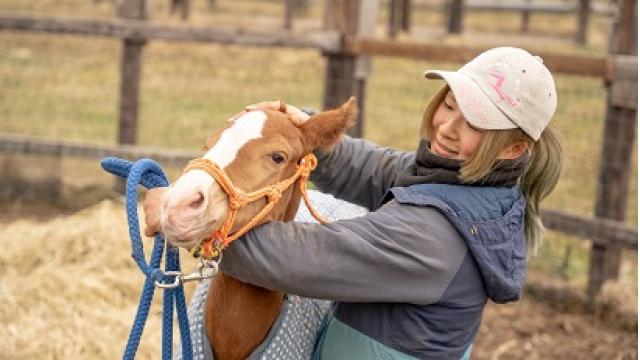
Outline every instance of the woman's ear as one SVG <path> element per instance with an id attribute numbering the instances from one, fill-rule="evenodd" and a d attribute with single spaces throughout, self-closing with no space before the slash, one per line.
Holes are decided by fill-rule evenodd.
<path id="1" fill-rule="evenodd" d="M 347 130 L 354 125 L 358 114 L 358 107 L 355 97 L 352 97 L 338 108 L 318 113 L 312 116 L 298 127 L 302 133 L 305 146 L 305 153 L 310 152 L 316 149 L 328 149 L 335 144 L 340 141 L 342 135 Z"/>
<path id="2" fill-rule="evenodd" d="M 518 158 L 525 154 L 528 149 L 529 144 L 525 141 L 518 141 L 506 147 L 499 155 L 498 159 L 507 160 L 517 159 Z"/>

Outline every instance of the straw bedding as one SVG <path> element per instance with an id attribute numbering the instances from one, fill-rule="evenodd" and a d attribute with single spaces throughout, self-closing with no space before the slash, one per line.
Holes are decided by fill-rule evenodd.
<path id="1" fill-rule="evenodd" d="M 0 255 L 0 359 L 44 358 L 61 359 L 108 359 L 121 357 L 138 301 L 144 278 L 130 256 L 129 238 L 122 203 L 105 201 L 75 214 L 61 216 L 44 223 L 31 220 L 21 220 L 0 226 L 0 243 L 4 247 Z M 159 358 L 161 330 L 161 295 L 156 293 L 137 358 Z M 190 270 L 196 265 L 193 260 L 182 254 L 183 269 Z M 189 297 L 193 289 L 192 285 L 187 288 Z M 144 244 L 150 249 L 150 240 Z"/>

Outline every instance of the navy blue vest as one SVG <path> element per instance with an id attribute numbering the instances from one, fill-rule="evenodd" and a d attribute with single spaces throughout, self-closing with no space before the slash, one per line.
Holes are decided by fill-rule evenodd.
<path id="1" fill-rule="evenodd" d="M 391 188 L 382 203 L 394 198 L 401 204 L 435 207 L 450 221 L 467 243 L 469 251 L 462 267 L 438 303 L 427 305 L 392 303 L 337 303 L 335 317 L 329 324 L 320 343 L 317 355 L 322 359 L 388 358 L 399 359 L 429 358 L 438 359 L 460 359 L 467 356 L 471 345 L 480 325 L 482 314 L 487 297 L 499 303 L 517 300 L 521 296 L 526 272 L 526 244 L 524 236 L 525 199 L 518 187 L 503 188 L 437 184 L 418 184 L 407 187 Z"/>
<path id="2" fill-rule="evenodd" d="M 455 227 L 465 240 L 482 273 L 488 297 L 497 303 L 502 303 L 518 300 L 522 293 L 526 272 L 526 244 L 524 232 L 525 199 L 518 187 L 505 188 L 485 187 L 439 184 L 419 184 L 401 188 L 392 188 L 390 191 L 399 203 L 423 206 L 433 206 L 439 209 Z"/>

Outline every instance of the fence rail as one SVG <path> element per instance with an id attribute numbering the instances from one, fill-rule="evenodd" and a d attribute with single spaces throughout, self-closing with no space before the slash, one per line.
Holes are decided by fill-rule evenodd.
<path id="1" fill-rule="evenodd" d="M 313 48 L 329 53 L 339 52 L 341 47 L 339 34 L 337 32 L 319 31 L 315 33 L 299 34 L 288 32 L 270 32 L 214 27 L 196 27 L 157 25 L 143 20 L 120 19 L 106 20 L 100 20 L 64 17 L 29 16 L 0 13 L 0 30 L 26 31 L 91 36 L 102 36 L 114 38 L 140 40 L 160 40 L 184 42 L 197 42 L 297 48 Z"/>
<path id="2" fill-rule="evenodd" d="M 501 11 L 528 11 L 550 13 L 571 13 L 576 11 L 577 7 L 574 3 L 540 3 L 525 1 L 511 1 L 507 3 L 503 2 L 474 0 L 476 1 L 468 1 L 464 4 L 467 9 L 476 10 Z"/>
<path id="3" fill-rule="evenodd" d="M 544 209 L 542 213 L 542 220 L 546 228 L 552 230 L 579 237 L 591 239 L 595 243 L 610 244 L 614 244 L 621 247 L 637 251 L 637 242 L 638 233 L 636 229 L 630 227 L 622 222 L 610 220 L 602 218 L 589 218 L 556 210 L 548 209 Z"/>
<path id="4" fill-rule="evenodd" d="M 508 3 L 498 0 L 466 0 L 463 6 L 471 10 L 486 11 L 506 11 L 507 8 L 512 11 L 528 11 L 532 10 L 532 5 L 534 11 L 540 8 L 540 12 L 559 13 L 572 13 L 577 11 L 578 5 L 575 1 L 567 3 L 555 3 L 547 1 L 536 3 L 521 0 L 517 1 L 511 1 Z M 441 12 L 446 2 L 451 0 L 435 1 L 417 1 L 413 0 L 411 4 L 413 10 Z M 589 11 L 594 14 L 608 16 L 616 14 L 616 8 L 608 4 L 596 2 L 590 4 Z"/>
<path id="5" fill-rule="evenodd" d="M 355 55 L 372 55 L 402 57 L 424 60 L 460 63 L 467 62 L 477 56 L 483 50 L 459 46 L 434 45 L 421 43 L 359 38 L 351 38 L 347 37 L 345 41 L 345 51 Z M 606 57 L 563 55 L 544 53 L 535 53 L 544 59 L 544 63 L 555 73 L 560 73 L 598 77 L 605 79 L 610 79 L 612 75 L 612 69 L 611 60 Z"/>
<path id="6" fill-rule="evenodd" d="M 185 166 L 188 161 L 202 155 L 198 152 L 176 149 L 149 147 L 144 147 L 136 145 L 119 145 L 97 144 L 64 140 L 60 140 L 26 135 L 0 134 L 0 153 L 5 153 L 27 155 L 36 155 L 60 157 L 72 157 L 97 160 L 110 156 L 114 156 L 131 160 L 135 160 L 143 158 L 151 158 L 167 166 L 174 166 L 178 167 Z"/>

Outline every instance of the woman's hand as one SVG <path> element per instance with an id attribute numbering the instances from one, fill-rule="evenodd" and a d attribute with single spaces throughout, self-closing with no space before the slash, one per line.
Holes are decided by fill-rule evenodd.
<path id="1" fill-rule="evenodd" d="M 167 191 L 168 187 L 159 187 L 148 190 L 143 203 L 143 210 L 145 214 L 145 226 L 144 235 L 150 237 L 161 231 L 160 217 L 161 203 L 161 196 Z"/>
<path id="2" fill-rule="evenodd" d="M 291 105 L 285 104 L 284 112 L 292 118 L 292 120 L 298 124 L 302 124 L 308 120 L 310 116 L 298 108 Z M 247 106 L 245 110 L 251 110 L 268 109 L 277 111 L 281 110 L 282 101 L 267 101 Z"/>

